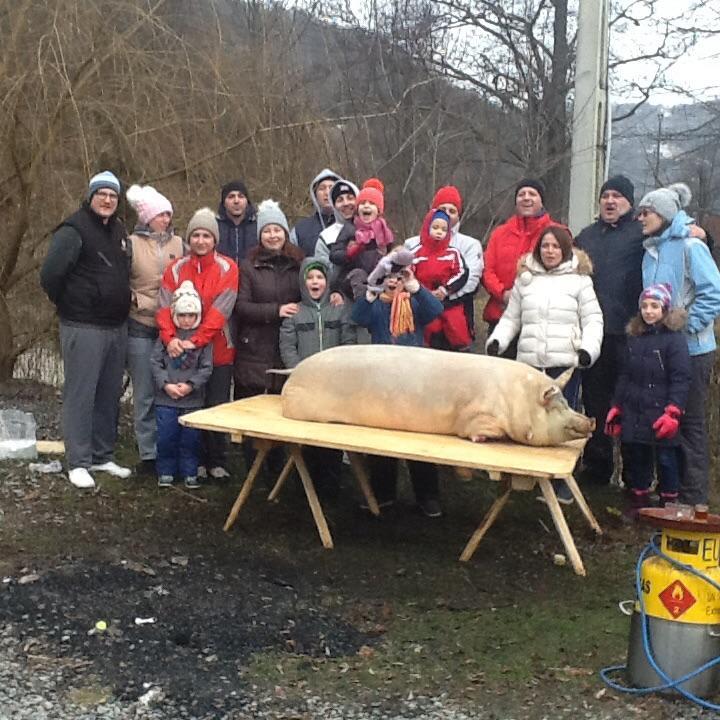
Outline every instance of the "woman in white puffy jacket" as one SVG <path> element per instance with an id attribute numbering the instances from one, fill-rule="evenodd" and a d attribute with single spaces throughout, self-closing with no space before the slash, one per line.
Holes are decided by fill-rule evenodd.
<path id="1" fill-rule="evenodd" d="M 497 355 L 503 352 L 519 332 L 517 359 L 555 378 L 570 367 L 589 368 L 599 357 L 603 335 L 603 316 L 591 281 L 592 265 L 589 257 L 582 251 L 573 247 L 572 236 L 565 227 L 554 225 L 545 229 L 533 252 L 523 256 L 519 262 L 517 275 L 506 309 L 486 344 L 486 350 L 489 355 Z M 577 410 L 579 403 L 580 373 L 575 371 L 562 392 L 571 408 Z M 570 497 L 564 487 L 556 489 L 559 500 L 568 502 Z"/>
<path id="2" fill-rule="evenodd" d="M 519 332 L 517 359 L 554 377 L 558 376 L 569 367 L 590 367 L 599 357 L 603 334 L 603 318 L 592 284 L 592 263 L 583 251 L 573 247 L 570 232 L 562 226 L 550 226 L 543 233 L 534 251 L 522 257 L 518 265 L 518 271 L 508 304 L 498 324 L 486 343 L 486 351 L 492 355 L 502 353 Z M 565 395 L 571 407 L 577 410 L 580 378 L 577 371 L 565 387 Z"/>

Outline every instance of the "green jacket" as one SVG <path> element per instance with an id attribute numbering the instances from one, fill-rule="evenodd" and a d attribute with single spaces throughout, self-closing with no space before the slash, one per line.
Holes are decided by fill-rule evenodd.
<path id="1" fill-rule="evenodd" d="M 329 282 L 322 296 L 316 301 L 310 298 L 305 282 L 305 268 L 312 262 L 317 262 L 317 258 L 307 258 L 302 264 L 300 271 L 300 279 L 301 301 L 298 313 L 283 320 L 280 329 L 279 345 L 282 361 L 286 368 L 293 368 L 302 360 L 316 353 L 336 346 L 356 343 L 356 329 L 350 318 L 350 307 L 347 303 L 342 306 L 332 306 L 329 301 L 330 290 Z"/>

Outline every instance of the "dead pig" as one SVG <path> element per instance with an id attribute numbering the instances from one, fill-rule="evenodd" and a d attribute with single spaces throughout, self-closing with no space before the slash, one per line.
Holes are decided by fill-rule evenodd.
<path id="1" fill-rule="evenodd" d="M 587 437 L 594 429 L 595 421 L 570 409 L 561 392 L 567 377 L 554 380 L 524 364 L 500 358 L 411 347 L 364 345 L 338 347 L 314 355 L 301 362 L 292 372 L 282 391 L 282 413 L 288 418 L 321 422 L 334 422 L 417 432 L 455 435 L 476 441 L 508 438 L 519 443 L 536 446 L 556 445 L 570 440 Z"/>

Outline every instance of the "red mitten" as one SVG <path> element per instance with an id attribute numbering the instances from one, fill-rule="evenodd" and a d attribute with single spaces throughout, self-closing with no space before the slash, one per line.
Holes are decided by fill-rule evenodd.
<path id="1" fill-rule="evenodd" d="M 606 435 L 613 437 L 619 437 L 621 434 L 621 421 L 622 409 L 618 406 L 612 406 L 606 418 L 604 431 Z"/>
<path id="2" fill-rule="evenodd" d="M 363 250 L 363 246 L 359 243 L 355 241 L 351 241 L 348 245 L 346 251 L 346 255 L 348 259 L 352 259 L 357 255 Z"/>
<path id="3" fill-rule="evenodd" d="M 673 438 L 677 434 L 679 427 L 679 419 L 683 412 L 676 406 L 671 404 L 664 407 L 664 412 L 653 424 L 653 429 L 658 440 L 669 439 Z"/>

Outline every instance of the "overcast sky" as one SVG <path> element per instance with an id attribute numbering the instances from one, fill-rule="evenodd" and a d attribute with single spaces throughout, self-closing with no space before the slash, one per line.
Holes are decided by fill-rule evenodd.
<path id="1" fill-rule="evenodd" d="M 704 99 L 720 99 L 720 36 L 715 36 L 701 41 L 685 56 L 676 62 L 667 74 L 668 80 L 692 93 L 699 95 Z M 658 9 L 658 15 L 668 18 L 675 18 L 683 14 L 682 23 L 696 27 L 713 28 L 720 31 L 720 0 L 715 0 L 717 7 L 713 10 L 707 9 L 693 14 L 689 13 L 689 8 L 694 4 L 692 0 L 661 0 Z M 611 32 L 610 44 L 618 43 L 618 49 L 622 54 L 642 52 L 654 49 L 658 41 L 658 36 L 649 33 L 649 23 L 641 23 L 637 26 L 629 25 L 621 32 Z M 651 63 L 634 63 L 621 70 L 619 78 L 611 79 L 611 88 L 619 85 L 618 81 L 638 78 L 644 75 L 651 78 L 656 66 Z M 659 92 L 652 95 L 651 101 L 655 103 L 674 104 L 682 102 L 691 102 L 691 98 Z M 618 102 L 628 99 L 613 92 L 613 101 Z"/>

